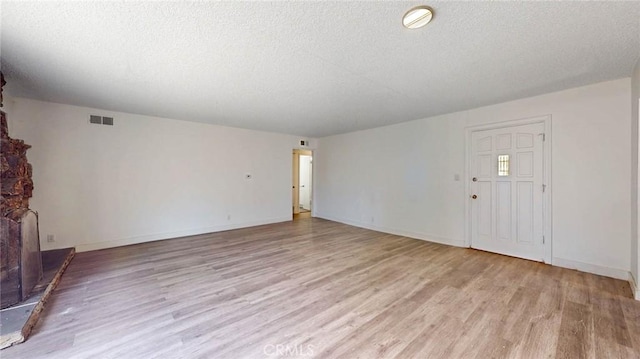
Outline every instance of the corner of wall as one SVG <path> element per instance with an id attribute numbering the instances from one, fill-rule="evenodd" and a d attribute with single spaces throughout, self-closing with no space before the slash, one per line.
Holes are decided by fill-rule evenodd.
<path id="1" fill-rule="evenodd" d="M 628 281 L 629 282 L 633 297 L 635 299 L 640 301 L 640 288 L 639 288 L 632 272 L 629 272 L 629 276 Z"/>
<path id="2" fill-rule="evenodd" d="M 640 239 L 639 234 L 640 211 L 639 190 L 640 186 L 639 165 L 639 148 L 638 144 L 640 140 L 639 124 L 640 122 L 640 56 L 639 56 L 632 73 L 631 82 L 631 117 L 632 147 L 632 160 L 631 167 L 632 171 L 631 182 L 632 207 L 631 212 L 632 217 L 631 228 L 631 262 L 630 283 L 636 299 L 640 300 L 640 290 L 636 279 L 640 277 L 640 247 L 639 243 Z"/>

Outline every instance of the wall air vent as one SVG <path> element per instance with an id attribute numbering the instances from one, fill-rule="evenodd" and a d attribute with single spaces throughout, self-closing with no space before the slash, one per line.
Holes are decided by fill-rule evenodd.
<path id="1" fill-rule="evenodd" d="M 99 124 L 112 126 L 114 125 L 114 121 L 113 117 L 100 116 L 94 115 L 90 115 L 89 122 L 92 124 Z"/>
<path id="2" fill-rule="evenodd" d="M 102 116 L 90 115 L 90 120 L 88 121 L 92 124 L 102 124 Z"/>

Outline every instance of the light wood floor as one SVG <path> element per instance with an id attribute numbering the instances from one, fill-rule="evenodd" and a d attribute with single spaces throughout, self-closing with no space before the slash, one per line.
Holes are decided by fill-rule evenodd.
<path id="1" fill-rule="evenodd" d="M 294 212 L 293 216 L 293 220 L 295 220 L 307 218 L 311 218 L 311 212 L 309 211 L 305 212 L 301 212 L 296 214 Z"/>
<path id="2" fill-rule="evenodd" d="M 52 297 L 29 341 L 0 352 L 1 358 L 275 358 L 292 357 L 353 358 L 636 358 L 640 357 L 640 302 L 634 301 L 626 282 L 469 249 L 456 248 L 362 229 L 314 218 L 292 222 L 77 254 Z"/>

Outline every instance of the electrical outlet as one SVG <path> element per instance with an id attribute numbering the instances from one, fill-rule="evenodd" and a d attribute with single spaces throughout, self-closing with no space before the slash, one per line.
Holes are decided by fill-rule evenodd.
<path id="1" fill-rule="evenodd" d="M 50 243 L 55 242 L 55 236 L 53 234 L 49 234 L 45 237 L 47 238 L 47 242 Z"/>

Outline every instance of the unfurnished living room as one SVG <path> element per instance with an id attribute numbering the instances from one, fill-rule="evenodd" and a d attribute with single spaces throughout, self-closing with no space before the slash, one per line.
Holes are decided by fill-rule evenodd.
<path id="1" fill-rule="evenodd" d="M 639 209 L 640 1 L 271 1 L 0 1 L 1 116 L 0 279 L 0 358 L 595 358 L 640 358 Z"/>

